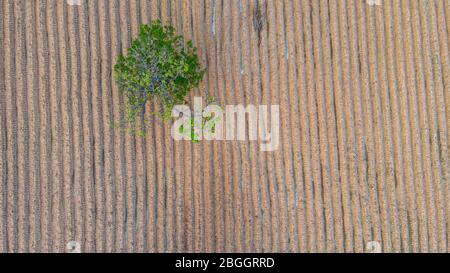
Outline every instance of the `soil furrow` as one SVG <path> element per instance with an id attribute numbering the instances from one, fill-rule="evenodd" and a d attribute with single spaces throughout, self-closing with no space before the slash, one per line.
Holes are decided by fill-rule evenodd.
<path id="1" fill-rule="evenodd" d="M 377 27 L 376 31 L 377 35 L 377 45 L 379 65 L 377 68 L 381 92 L 381 110 L 383 114 L 383 118 L 381 126 L 384 130 L 383 140 L 384 152 L 384 156 L 383 160 L 385 165 L 386 185 L 388 193 L 389 203 L 389 219 L 386 219 L 390 222 L 392 245 L 392 249 L 389 251 L 397 252 L 401 252 L 401 240 L 400 236 L 401 228 L 401 219 L 399 224 L 400 205 L 398 201 L 400 193 L 397 188 L 395 175 L 393 134 L 392 131 L 395 130 L 393 122 L 390 103 L 391 97 L 390 92 L 392 92 L 389 85 L 389 70 L 388 65 L 389 61 L 387 57 L 389 52 L 386 48 L 387 43 L 386 26 L 384 19 L 386 15 L 383 9 L 377 9 L 375 12 L 375 23 Z"/>
<path id="2" fill-rule="evenodd" d="M 298 99 L 299 103 L 299 108 L 300 128 L 302 133 L 301 140 L 301 145 L 303 169 L 304 186 L 305 196 L 304 195 L 306 225 L 307 239 L 307 248 L 308 252 L 312 252 L 316 251 L 316 223 L 314 211 L 313 188 L 312 161 L 310 122 L 309 123 L 310 113 L 300 109 L 308 109 L 308 94 L 307 96 L 309 81 L 306 72 L 306 57 L 304 53 L 306 44 L 304 34 L 304 25 L 302 20 L 302 16 L 304 11 L 303 2 L 298 1 L 294 1 L 294 7 L 295 21 L 295 39 L 297 55 L 296 64 L 298 68 L 297 74 L 299 89 Z"/>
<path id="3" fill-rule="evenodd" d="M 408 9 L 409 2 L 405 1 L 402 1 L 402 9 L 404 21 L 404 45 L 406 61 L 406 66 L 407 88 L 409 97 L 408 101 L 409 101 L 411 133 L 414 165 L 414 169 L 416 193 L 419 215 L 419 229 L 421 248 L 423 252 L 435 251 L 436 243 L 433 238 L 434 228 L 432 225 L 433 230 L 430 230 L 426 227 L 428 226 L 427 219 L 433 219 L 433 216 L 429 216 L 426 207 L 424 194 L 424 184 L 423 169 L 421 159 L 421 145 L 420 141 L 421 137 L 421 133 L 419 127 L 418 121 L 419 115 L 417 107 L 417 99 L 416 80 L 414 77 L 414 63 L 415 61 L 412 46 L 412 32 L 411 28 L 409 8 Z"/>
<path id="4" fill-rule="evenodd" d="M 213 181 L 213 201 L 214 211 L 211 212 L 214 216 L 215 249 L 212 251 L 219 252 L 225 252 L 225 236 L 226 232 L 225 223 L 225 212 L 224 207 L 226 207 L 224 196 L 225 195 L 224 186 L 226 182 L 224 177 L 223 160 L 226 157 L 221 152 L 224 148 L 223 144 L 218 141 L 213 141 L 213 152 L 214 160 L 212 162 L 213 173 L 209 174 L 216 178 Z M 206 25 L 204 32 L 206 39 L 206 49 L 209 53 L 206 61 L 208 65 L 208 80 L 209 78 L 208 94 L 214 98 L 214 104 L 220 103 L 219 88 L 219 81 L 216 55 L 217 56 L 216 48 L 217 38 L 215 30 L 217 27 L 215 19 L 216 17 L 215 9 L 216 1 L 205 1 L 206 15 L 205 21 Z"/>
<path id="5" fill-rule="evenodd" d="M 283 251 L 288 252 L 297 252 L 298 243 L 297 240 L 297 223 L 295 206 L 294 187 L 294 169 L 292 159 L 292 149 L 290 149 L 292 142 L 290 123 L 288 121 L 291 117 L 291 109 L 289 93 L 283 94 L 283 90 L 289 91 L 290 86 L 288 79 L 288 70 L 289 46 L 287 42 L 287 33 L 284 12 L 284 2 L 276 2 L 274 7 L 275 11 L 276 21 L 278 50 L 277 54 L 278 64 L 278 76 L 280 81 L 278 93 L 279 93 L 280 110 L 281 114 L 280 118 L 281 136 L 282 140 L 279 148 L 282 149 L 282 154 L 284 169 L 284 183 L 283 187 L 285 192 L 285 204 L 287 211 L 287 231 L 288 241 L 283 247 Z"/>
<path id="6" fill-rule="evenodd" d="M 437 14 L 435 5 L 430 5 L 428 9 L 424 3 L 421 3 L 422 11 L 424 7 L 430 13 L 425 13 L 429 19 L 430 42 L 432 60 L 432 66 L 434 77 L 434 86 L 436 105 L 437 106 L 432 108 L 437 115 L 438 126 L 436 135 L 432 137 L 437 137 L 438 147 L 435 155 L 436 161 L 439 157 L 439 162 L 435 161 L 435 167 L 442 165 L 442 175 L 439 175 L 435 168 L 435 174 L 437 178 L 436 185 L 438 192 L 437 205 L 438 214 L 442 214 L 442 206 L 440 193 L 443 193 L 440 181 L 449 181 L 449 143 L 448 138 L 449 134 L 447 124 L 445 121 L 447 119 L 446 110 L 448 111 L 449 106 L 445 102 L 447 96 L 448 98 L 448 88 L 446 79 L 449 77 L 448 70 L 448 58 L 445 62 L 445 56 L 448 56 L 448 46 L 440 48 L 439 43 L 440 36 L 438 27 L 441 25 L 437 22 L 436 23 Z M 444 227 L 442 220 L 439 227 L 440 231 L 440 249 L 443 249 L 443 241 L 445 241 L 442 230 Z M 426 22 L 423 22 L 422 26 L 426 26 Z M 448 236 L 448 228 L 447 226 L 447 238 Z M 446 53 L 442 52 L 447 49 Z M 431 100 L 434 96 L 430 96 Z"/>
<path id="7" fill-rule="evenodd" d="M 422 146 L 422 159 L 424 171 L 426 200 L 427 210 L 429 212 L 428 219 L 428 225 L 430 237 L 430 252 L 437 252 L 439 241 L 438 222 L 442 221 L 437 219 L 437 213 L 435 205 L 436 197 L 434 191 L 432 168 L 431 163 L 430 144 L 432 144 L 430 133 L 430 125 L 434 123 L 429 123 L 427 110 L 426 85 L 431 83 L 425 81 L 423 54 L 421 48 L 422 37 L 420 31 L 420 17 L 419 10 L 413 7 L 418 3 L 412 2 L 410 12 L 412 12 L 411 17 L 413 18 L 412 23 L 413 23 L 412 28 L 414 44 L 414 54 L 416 70 L 416 79 L 418 103 L 419 117 Z"/>
<path id="8" fill-rule="evenodd" d="M 81 242 L 81 238 L 84 238 L 85 230 L 84 222 L 86 218 L 84 213 L 86 210 L 86 204 L 84 192 L 84 183 L 85 171 L 83 141 L 84 141 L 83 134 L 82 100 L 80 89 L 81 85 L 81 65 L 80 44 L 81 40 L 80 36 L 79 13 L 78 8 L 72 7 L 68 7 L 68 28 L 69 38 L 72 42 L 70 48 L 71 60 L 72 84 L 71 88 L 72 92 L 73 128 L 74 162 L 75 160 L 72 176 L 73 181 L 72 190 L 75 214 L 74 233 L 72 240 L 79 242 L 82 250 L 84 246 Z"/>
<path id="9" fill-rule="evenodd" d="M 291 202 L 295 202 L 295 206 L 296 210 L 295 215 L 297 222 L 297 251 L 306 252 L 307 248 L 307 228 L 305 190 L 305 174 L 303 169 L 302 142 L 301 122 L 299 118 L 300 106 L 298 99 L 300 90 L 298 89 L 302 88 L 302 79 L 300 79 L 298 74 L 300 69 L 297 65 L 297 60 L 300 53 L 297 50 L 295 38 L 296 38 L 295 19 L 299 13 L 296 12 L 292 2 L 287 2 L 284 8 L 284 16 L 286 16 L 286 36 L 288 50 L 286 51 L 288 62 L 289 101 L 291 105 L 290 112 L 290 124 L 292 128 L 291 137 L 294 144 L 292 148 L 292 157 L 294 172 L 294 191 Z"/>
<path id="10" fill-rule="evenodd" d="M 308 198 L 312 198 L 314 203 L 314 207 L 316 239 L 316 248 L 310 250 L 313 252 L 325 252 L 326 248 L 327 230 L 330 235 L 329 229 L 325 228 L 326 221 L 331 219 L 326 217 L 330 215 L 325 215 L 325 206 L 323 202 L 322 175 L 321 171 L 322 165 L 328 163 L 320 161 L 320 131 L 320 127 L 323 127 L 323 119 L 320 126 L 319 125 L 319 120 L 320 122 L 316 92 L 317 77 L 315 68 L 320 64 L 315 64 L 316 53 L 314 49 L 314 38 L 311 31 L 304 32 L 305 53 L 312 58 L 306 58 L 306 72 L 308 104 L 307 108 L 309 112 L 311 157 L 312 163 L 312 175 L 313 181 Z M 303 27 L 308 30 L 313 30 L 313 11 L 318 12 L 317 9 L 313 9 L 307 1 L 302 1 L 303 23 Z M 318 35 L 317 27 L 316 25 L 315 36 Z M 332 228 L 330 224 L 328 227 Z"/>
<path id="11" fill-rule="evenodd" d="M 176 209 L 174 205 L 175 203 L 174 164 L 174 142 L 171 136 L 171 127 L 170 122 L 165 121 L 162 125 L 164 134 L 163 138 L 164 142 L 164 153 L 165 165 L 164 169 L 165 173 L 167 190 L 166 188 L 166 203 L 167 219 L 166 224 L 167 232 L 167 243 L 166 252 L 174 252 L 175 246 L 175 221 Z M 161 0 L 161 13 L 163 22 L 171 23 L 171 2 L 168 0 Z M 199 175 L 194 177 L 199 177 Z"/>
<path id="12" fill-rule="evenodd" d="M 212 143 L 208 142 L 203 145 L 202 156 L 202 161 L 203 173 L 202 177 L 203 183 L 203 196 L 202 194 L 204 211 L 204 247 L 203 251 L 212 252 L 215 250 L 215 245 L 216 237 L 214 233 L 214 208 L 213 191 L 214 187 L 213 182 L 213 168 L 214 161 L 209 159 L 213 157 L 212 148 Z M 206 13 L 206 5 L 205 1 L 196 1 L 193 7 L 193 12 L 194 24 L 198 27 L 194 28 L 194 33 L 197 44 L 200 61 L 203 67 L 207 67 L 207 56 L 206 39 L 208 24 L 205 17 Z M 208 107 L 209 99 L 212 98 L 210 87 L 210 80 L 209 73 L 205 73 L 204 82 L 199 88 L 197 95 L 203 98 L 202 99 L 203 107 Z M 176 14 L 172 14 L 172 23 L 174 19 Z M 201 94 L 203 89 L 206 94 Z M 202 131 L 202 138 L 205 137 Z M 170 5 L 174 6 L 174 2 Z"/>
<path id="13" fill-rule="evenodd" d="M 240 188 L 237 195 L 242 198 L 242 213 L 241 211 L 242 222 L 237 224 L 243 225 L 243 241 L 242 252 L 252 252 L 253 246 L 252 233 L 253 219 L 251 190 L 250 161 L 248 152 L 249 148 L 249 144 L 247 140 L 247 133 L 245 133 L 245 139 L 237 142 L 234 146 L 237 144 L 238 152 L 238 157 L 241 162 L 236 165 L 240 167 L 233 170 L 240 175 L 237 180 Z M 241 16 L 242 2 L 234 1 L 231 6 L 231 30 L 233 34 L 230 38 L 232 41 L 231 45 L 233 54 L 232 55 L 232 72 L 234 87 L 230 92 L 234 95 L 232 100 L 234 105 L 243 105 L 247 107 L 244 96 L 246 91 L 243 85 L 243 76 L 246 72 L 243 62 L 242 41 L 240 29 L 242 31 Z M 245 130 L 250 130 L 250 120 Z M 239 140 L 239 136 L 235 139 Z"/>
<path id="14" fill-rule="evenodd" d="M 404 163 L 402 170 L 404 171 L 406 187 L 406 193 L 408 201 L 408 225 L 410 226 L 411 246 L 413 252 L 418 252 L 420 249 L 417 205 L 415 196 L 413 167 L 412 156 L 412 148 L 410 132 L 410 123 L 403 120 L 401 132 Z M 394 32 L 393 36 L 394 40 L 396 57 L 396 71 L 399 102 L 399 111 L 400 119 L 409 121 L 409 112 L 407 98 L 407 93 L 405 65 L 405 57 L 403 41 L 402 20 L 399 9 L 398 2 L 394 1 L 391 3 L 386 3 L 392 10 Z"/>
<path id="15" fill-rule="evenodd" d="M 448 1 L 386 0 L 377 5 L 358 0 L 340 1 L 197 0 L 108 0 L 71 2 L 63 0 L 13 1 L 0 1 L 0 100 L 0 252 L 71 252 L 68 242 L 79 243 L 81 252 L 379 252 L 447 252 L 450 240 L 449 132 L 450 102 L 450 54 L 449 50 L 450 8 Z M 186 97 L 188 108 L 201 119 L 207 105 L 217 105 L 223 109 L 222 123 L 225 140 L 175 141 L 171 135 L 173 119 L 163 119 L 163 104 L 156 99 L 149 100 L 141 117 L 134 123 L 127 121 L 127 96 L 118 88 L 113 69 L 120 54 L 125 54 L 143 25 L 158 19 L 174 26 L 177 34 L 183 35 L 183 47 L 191 39 L 206 73 L 202 83 Z M 263 119 L 280 115 L 279 125 Z M 263 151 L 272 140 L 274 151 Z M 201 100 L 201 109 L 195 110 L 198 96 Z M 244 138 L 237 138 L 240 129 L 245 129 Z M 234 124 L 234 133 L 226 126 Z M 264 106 L 270 113 L 264 117 Z"/>
<path id="16" fill-rule="evenodd" d="M 371 241 L 382 242 L 381 233 L 381 224 L 380 207 L 378 206 L 379 198 L 377 190 L 378 184 L 377 184 L 375 140 L 373 119 L 374 113 L 371 94 L 370 69 L 370 64 L 368 48 L 369 44 L 366 23 L 365 4 L 356 0 L 355 6 L 358 30 L 357 34 L 359 38 L 358 44 L 360 53 L 359 57 L 361 78 L 361 97 L 363 113 L 364 131 L 362 138 L 362 143 L 363 159 L 365 167 L 364 175 L 362 183 L 367 183 L 367 187 L 370 225 L 371 233 L 368 238 L 363 238 L 367 241 Z"/>
<path id="17" fill-rule="evenodd" d="M 114 81 L 112 75 L 109 71 L 112 65 L 112 46 L 110 25 L 111 15 L 109 11 L 109 1 L 102 0 L 98 2 L 99 24 L 100 63 L 101 79 L 101 96 L 100 100 L 103 112 L 98 114 L 102 115 L 103 124 L 102 125 L 104 132 L 104 148 L 101 154 L 101 160 L 104 160 L 104 199 L 105 204 L 104 219 L 104 223 L 105 229 L 104 233 L 105 246 L 104 251 L 110 253 L 115 250 L 114 239 L 116 231 L 114 206 L 115 202 L 115 188 L 116 174 L 114 166 L 114 155 L 115 151 L 114 142 L 114 119 L 112 99 L 112 86 L 111 82 Z"/>
<path id="18" fill-rule="evenodd" d="M 126 128 L 121 128 L 128 125 L 124 123 L 123 102 L 123 98 L 115 81 L 112 81 L 112 104 L 114 123 L 119 126 L 120 130 L 114 130 L 114 160 L 116 173 L 115 190 L 114 198 L 115 202 L 114 209 L 115 207 L 115 252 L 125 252 L 126 242 L 125 236 L 126 226 L 126 196 L 126 185 L 127 181 L 126 174 L 126 166 L 124 146 L 125 140 Z M 112 56 L 117 56 L 122 52 L 121 37 L 122 33 L 120 28 L 121 24 L 120 12 L 119 7 L 120 1 L 116 0 L 114 1 L 110 1 L 110 28 L 112 40 L 111 41 L 111 50 Z M 111 70 L 113 70 L 115 63 L 111 61 Z"/>
<path id="19" fill-rule="evenodd" d="M 0 196 L 3 198 L 0 202 L 0 214 L 1 212 L 0 220 L 0 251 L 4 253 L 8 252 L 8 244 L 7 223 L 8 219 L 7 214 L 7 153 L 7 135 L 6 112 L 6 89 L 5 84 L 6 78 L 4 66 L 2 65 L 0 69 L 0 141 L 1 156 L 0 157 Z M 4 36 L 4 15 L 0 19 L 0 44 L 4 44 L 5 39 Z M 0 50 L 0 59 L 3 64 L 5 62 L 5 49 L 3 46 Z M 0 6 L 0 14 L 4 14 L 4 6 L 2 2 Z"/>
<path id="20" fill-rule="evenodd" d="M 16 30 L 15 35 L 16 50 L 15 63 L 17 75 L 16 76 L 16 85 L 17 99 L 16 103 L 17 111 L 17 121 L 18 163 L 18 178 L 17 182 L 18 204 L 18 252 L 29 252 L 29 247 L 29 186 L 30 182 L 29 177 L 30 176 L 29 161 L 29 129 L 28 122 L 29 118 L 28 103 L 28 93 L 27 89 L 28 79 L 26 75 L 27 60 L 26 51 L 26 26 L 21 18 L 25 18 L 25 1 L 15 1 L 14 9 Z"/>
<path id="21" fill-rule="evenodd" d="M 380 70 L 379 65 L 383 66 L 383 59 L 379 60 L 380 55 L 378 51 L 377 43 L 379 40 L 382 44 L 382 39 L 378 39 L 377 34 L 375 14 L 380 8 L 366 6 L 365 12 L 366 16 L 365 23 L 365 28 L 367 32 L 367 42 L 369 67 L 370 90 L 373 123 L 373 137 L 375 152 L 375 173 L 377 181 L 378 201 L 376 206 L 379 206 L 380 220 L 379 227 L 381 234 L 380 242 L 375 238 L 381 245 L 383 250 L 387 252 L 392 252 L 392 246 L 390 214 L 391 207 L 396 205 L 389 200 L 386 178 L 385 157 L 384 150 L 385 146 L 384 134 L 386 129 L 383 125 L 384 113 L 383 114 L 382 98 L 380 90 L 385 88 L 380 81 Z"/>
<path id="22" fill-rule="evenodd" d="M 73 154 L 73 133 L 72 102 L 71 75 L 70 71 L 71 67 L 71 61 L 70 50 L 68 40 L 68 33 L 67 9 L 65 3 L 57 3 L 56 14 L 56 18 L 61 18 L 57 23 L 60 62 L 61 84 L 61 99 L 60 104 L 61 110 L 62 124 L 61 128 L 62 134 L 61 139 L 63 143 L 62 148 L 63 159 L 62 164 L 63 171 L 61 175 L 62 185 L 60 191 L 60 196 L 63 210 L 62 214 L 63 240 L 62 244 L 65 247 L 68 242 L 74 240 L 74 234 L 72 202 L 71 187 L 74 181 L 72 175 L 74 171 L 73 167 L 74 163 Z"/>
<path id="23" fill-rule="evenodd" d="M 144 159 L 145 157 L 145 136 L 142 131 L 142 134 L 138 134 L 135 138 L 135 148 L 136 154 L 135 158 L 136 170 L 136 184 L 135 189 L 136 193 L 134 201 L 134 210 L 136 215 L 135 224 L 135 229 L 136 247 L 135 252 L 143 252 L 145 247 L 144 228 L 145 218 L 144 211 L 145 195 L 140 193 L 145 189 L 146 172 Z M 131 1 L 130 4 L 131 11 L 130 16 L 131 16 L 132 38 L 137 37 L 139 30 L 141 13 L 139 1 Z M 138 126 L 145 127 L 144 120 L 139 120 Z M 144 129 L 140 129 L 138 130 L 144 131 Z"/>
<path id="24" fill-rule="evenodd" d="M 255 34 L 252 22 L 253 17 L 251 11 L 250 1 L 243 1 L 241 4 L 241 11 L 242 21 L 240 29 L 242 52 L 241 50 L 242 62 L 244 93 L 244 105 L 259 105 L 258 95 L 260 91 L 260 86 L 254 84 L 258 69 L 253 70 L 252 62 L 254 61 L 255 56 L 252 56 L 252 43 L 255 38 Z M 246 144 L 250 167 L 249 173 L 247 174 L 250 180 L 248 181 L 251 191 L 248 198 L 251 199 L 251 205 L 252 219 L 247 219 L 247 221 L 251 221 L 251 234 L 252 245 L 251 252 L 261 252 L 264 243 L 262 234 L 263 218 L 261 210 L 261 197 L 260 199 L 261 183 L 262 177 L 260 177 L 260 161 L 258 155 L 258 151 L 259 147 L 258 142 L 248 139 L 249 142 Z M 257 127 L 253 127 L 253 131 L 257 133 Z"/>
<path id="25" fill-rule="evenodd" d="M 18 199 L 17 185 L 18 177 L 17 160 L 18 144 L 15 140 L 17 139 L 17 108 L 16 79 L 15 81 L 16 74 L 15 55 L 16 43 L 14 37 L 15 30 L 14 9 L 14 3 L 11 1 L 3 1 L 4 7 L 6 14 L 4 21 L 4 44 L 9 45 L 5 49 L 5 59 L 4 63 L 5 75 L 6 121 L 7 135 L 7 181 L 6 185 L 7 193 L 7 208 L 7 233 L 8 239 L 7 244 L 8 248 L 8 252 L 18 252 Z"/>
<path id="26" fill-rule="evenodd" d="M 91 120 L 93 151 L 94 185 L 93 192 L 95 208 L 95 239 L 96 251 L 104 252 L 106 235 L 105 230 L 105 198 L 104 151 L 104 133 L 102 112 L 103 112 L 101 100 L 103 91 L 101 87 L 101 78 L 96 76 L 101 74 L 101 64 L 99 32 L 99 24 L 98 1 L 88 1 L 88 20 L 90 63 L 90 77 L 91 103 L 92 110 L 91 115 Z"/>
<path id="27" fill-rule="evenodd" d="M 125 138 L 124 149 L 125 174 L 126 180 L 124 187 L 125 191 L 124 200 L 125 198 L 125 221 L 124 225 L 125 231 L 124 237 L 125 243 L 125 252 L 134 252 L 136 245 L 135 227 L 136 213 L 134 207 L 136 195 L 136 174 L 135 157 L 136 151 L 134 129 L 133 124 L 125 123 L 126 128 L 124 138 Z M 132 38 L 132 21 L 136 18 L 131 18 L 130 1 L 119 1 L 120 17 L 120 31 L 121 35 L 120 39 L 121 45 L 121 54 L 127 54 L 127 49 L 130 46 Z M 124 103 L 127 99 L 126 96 L 121 93 L 120 95 Z M 122 110 L 126 112 L 126 110 L 122 105 Z"/>
<path id="28" fill-rule="evenodd" d="M 320 9 L 319 14 L 321 18 L 320 25 L 321 44 L 317 44 L 322 47 L 322 52 L 317 56 L 321 56 L 322 70 L 324 103 L 325 107 L 324 116 L 326 120 L 326 137 L 322 140 L 328 143 L 321 150 L 327 154 L 325 157 L 330 170 L 322 171 L 323 175 L 327 175 L 329 177 L 324 187 L 324 198 L 328 199 L 328 209 L 332 214 L 327 217 L 333 217 L 328 219 L 334 226 L 334 233 L 327 240 L 327 252 L 334 252 L 343 248 L 343 209 L 341 199 L 338 188 L 339 183 L 338 166 L 338 154 L 337 133 L 336 125 L 342 118 L 341 114 L 342 110 L 342 94 L 338 93 L 335 96 L 333 92 L 338 85 L 340 81 L 333 78 L 339 74 L 334 69 L 339 67 L 333 66 L 335 56 L 332 50 L 339 47 L 332 42 L 331 31 L 331 18 L 329 6 L 323 1 L 318 3 Z M 342 133 L 343 143 L 345 143 L 345 137 Z M 341 125 L 340 128 L 345 128 L 345 125 Z M 344 154 L 343 160 L 346 159 Z M 329 229 L 331 233 L 333 229 Z"/>
<path id="29" fill-rule="evenodd" d="M 392 138 L 394 150 L 393 152 L 394 164 L 394 183 L 397 190 L 397 196 L 399 211 L 401 238 L 401 252 L 410 252 L 411 240 L 410 234 L 408 200 L 407 202 L 405 179 L 403 167 L 404 166 L 403 157 L 402 131 L 401 118 L 399 114 L 399 104 L 398 85 L 396 77 L 396 62 L 394 57 L 395 51 L 394 33 L 391 7 L 387 5 L 384 10 L 384 14 L 388 20 L 385 21 L 386 41 L 386 45 L 385 43 L 387 53 L 386 64 L 388 85 L 390 92 L 389 96 L 391 116 L 390 123 L 392 127 Z"/>
<path id="30" fill-rule="evenodd" d="M 95 178 L 95 147 L 93 147 L 94 140 L 94 136 L 92 120 L 92 96 L 90 64 L 91 60 L 89 29 L 89 9 L 86 3 L 79 7 L 80 41 L 80 50 L 81 80 L 80 92 L 82 103 L 82 119 L 84 151 L 84 164 L 85 178 L 83 188 L 85 207 L 85 215 L 84 228 L 86 241 L 84 251 L 89 252 L 95 251 L 96 247 L 96 217 Z"/>
<path id="31" fill-rule="evenodd" d="M 349 192 L 353 184 L 357 183 L 357 176 L 355 160 L 354 118 L 350 108 L 352 104 L 348 95 L 350 87 L 349 73 L 350 69 L 350 61 L 348 57 L 348 50 L 349 50 L 347 30 L 343 31 L 342 28 L 347 29 L 348 25 L 346 19 L 342 20 L 342 16 L 346 14 L 345 3 L 336 1 L 330 1 L 329 9 L 330 15 L 330 50 L 328 58 L 332 58 L 332 73 L 334 85 L 334 94 L 328 96 L 334 99 L 336 121 L 334 127 L 335 132 L 331 133 L 331 137 L 337 145 L 337 150 L 333 151 L 333 146 L 330 147 L 332 151 L 330 159 L 334 162 L 332 171 L 337 166 L 339 174 L 333 174 L 335 222 L 337 225 L 336 232 L 336 236 L 338 240 L 337 251 L 351 251 L 353 245 L 352 207 L 357 217 L 354 225 L 360 226 L 360 205 L 349 197 Z"/>

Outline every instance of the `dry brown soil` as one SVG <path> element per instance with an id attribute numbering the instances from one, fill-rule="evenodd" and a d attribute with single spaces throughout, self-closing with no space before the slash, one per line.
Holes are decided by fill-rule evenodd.
<path id="1" fill-rule="evenodd" d="M 81 6 L 68 6 L 64 0 L 0 0 L 0 252 L 64 252 L 68 241 L 79 241 L 84 252 L 364 252 L 369 241 L 379 242 L 384 252 L 447 252 L 450 246 L 449 132 L 450 122 L 450 0 L 384 0 L 380 6 L 370 6 L 363 0 L 83 0 Z M 170 135 L 170 125 L 151 115 L 146 138 L 134 137 L 111 127 L 121 116 L 124 102 L 111 75 L 117 55 L 126 50 L 141 24 L 158 18 L 170 22 L 198 47 L 202 62 L 208 69 L 205 81 L 191 96 L 214 97 L 221 104 L 281 104 L 281 148 L 274 152 L 260 152 L 258 143 L 249 141 L 175 142 Z M 148 105 L 148 114 L 159 107 L 156 101 Z"/>

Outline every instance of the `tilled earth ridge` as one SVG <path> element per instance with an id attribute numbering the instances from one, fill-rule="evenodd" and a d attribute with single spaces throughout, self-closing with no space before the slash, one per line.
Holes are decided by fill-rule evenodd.
<path id="1" fill-rule="evenodd" d="M 449 129 L 450 125 L 450 0 L 383 0 L 380 5 L 370 5 L 364 0 L 89 0 L 82 0 L 80 5 L 69 5 L 64 0 L 0 0 L 0 252 L 65 252 L 68 241 L 79 242 L 82 252 L 367 252 L 380 245 L 382 252 L 449 252 L 450 242 Z M 156 19 L 172 23 L 178 31 L 197 45 L 202 64 L 208 69 L 204 82 L 190 96 L 212 97 L 222 106 L 230 104 L 280 105 L 280 148 L 274 152 L 261 152 L 257 141 L 175 142 L 170 135 L 171 125 L 150 114 L 161 107 L 156 101 L 147 105 L 147 118 L 151 121 L 145 138 L 133 136 L 111 126 L 123 115 L 124 100 L 113 79 L 112 70 L 118 55 L 126 50 L 139 30 L 139 25 Z"/>

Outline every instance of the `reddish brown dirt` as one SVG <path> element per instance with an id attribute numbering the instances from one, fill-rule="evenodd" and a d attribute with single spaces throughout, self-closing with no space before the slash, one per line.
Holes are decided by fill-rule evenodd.
<path id="1" fill-rule="evenodd" d="M 364 252 L 369 241 L 379 242 L 384 252 L 449 252 L 450 238 L 449 134 L 450 122 L 450 0 L 384 0 L 380 6 L 371 6 L 360 0 L 236 0 L 230 1 L 208 0 L 83 0 L 81 6 L 68 6 L 64 0 L 0 0 L 0 252 L 64 252 L 68 241 L 79 241 L 83 252 Z M 124 102 L 111 73 L 117 56 L 127 48 L 142 24 L 158 18 L 175 26 L 178 31 L 197 46 L 201 60 L 208 72 L 201 86 L 190 96 L 214 97 L 219 104 L 280 104 L 280 148 L 274 152 L 260 152 L 258 143 L 249 141 L 175 142 L 170 135 L 170 125 L 150 114 L 146 138 L 134 137 L 110 126 L 121 118 Z M 147 113 L 160 109 L 158 102 L 151 101 Z"/>

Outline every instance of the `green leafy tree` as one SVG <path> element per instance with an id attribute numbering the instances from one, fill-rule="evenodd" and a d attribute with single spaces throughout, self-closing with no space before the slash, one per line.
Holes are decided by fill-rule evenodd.
<path id="1" fill-rule="evenodd" d="M 138 37 L 134 40 L 126 55 L 120 55 L 114 70 L 116 80 L 120 89 L 126 97 L 125 121 L 131 123 L 135 123 L 137 118 L 144 116 L 146 103 L 149 99 L 154 97 L 158 98 L 162 105 L 162 110 L 159 114 L 166 119 L 170 118 L 172 108 L 176 105 L 185 103 L 185 99 L 188 93 L 194 88 L 198 87 L 203 78 L 205 71 L 201 66 L 198 58 L 196 49 L 189 40 L 186 47 L 183 46 L 183 37 L 175 34 L 175 29 L 169 25 L 164 25 L 158 20 L 149 25 L 142 25 Z"/>

